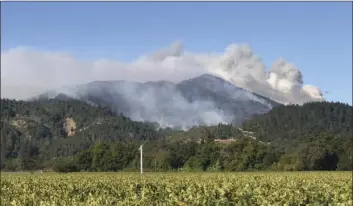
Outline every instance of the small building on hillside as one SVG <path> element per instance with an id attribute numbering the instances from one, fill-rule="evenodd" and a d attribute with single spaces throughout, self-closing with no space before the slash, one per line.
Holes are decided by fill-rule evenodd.
<path id="1" fill-rule="evenodd" d="M 231 143 L 236 141 L 236 139 L 216 139 L 213 141 L 221 143 L 227 143 L 225 144 Z"/>

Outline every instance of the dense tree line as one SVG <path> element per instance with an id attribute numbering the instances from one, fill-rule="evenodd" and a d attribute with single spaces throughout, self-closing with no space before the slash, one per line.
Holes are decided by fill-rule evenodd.
<path id="1" fill-rule="evenodd" d="M 272 161 L 263 161 L 270 158 L 270 154 L 269 147 L 251 139 L 244 138 L 231 144 L 227 145 L 205 140 L 200 142 L 192 141 L 182 141 L 158 143 L 152 141 L 148 142 L 144 145 L 144 169 L 147 171 L 166 171 L 175 170 L 198 171 L 237 171 L 250 170 L 267 169 L 272 166 Z M 119 142 L 113 144 L 99 143 L 87 150 L 83 151 L 75 156 L 61 161 L 54 169 L 58 171 L 67 171 L 72 165 L 76 165 L 75 171 L 118 171 L 123 170 L 138 171 L 140 167 L 139 157 L 138 144 L 130 144 L 128 143 L 124 145 Z"/>
<path id="2" fill-rule="evenodd" d="M 233 171 L 256 170 L 352 170 L 352 126 L 352 107 L 344 104 L 327 102 L 309 103 L 302 106 L 295 105 L 279 106 L 266 114 L 257 116 L 243 124 L 243 131 L 232 125 L 221 124 L 209 127 L 201 126 L 185 131 L 174 130 L 170 128 L 160 129 L 153 123 L 133 121 L 123 115 L 114 113 L 111 109 L 92 105 L 77 100 L 38 100 L 29 102 L 1 99 L 1 170 L 22 170 L 51 169 L 64 172 L 77 171 L 119 171 L 123 170 L 134 171 L 139 169 L 139 154 L 138 147 L 142 141 L 148 140 L 144 147 L 144 169 L 152 171 L 186 170 L 191 171 Z M 68 131 L 64 127 L 66 118 L 72 118 L 76 124 L 73 135 L 68 135 Z M 237 141 L 223 142 L 214 142 L 215 139 L 231 139 Z"/>
<path id="3" fill-rule="evenodd" d="M 170 143 L 157 143 L 152 141 L 144 145 L 144 167 L 145 171 L 174 171 L 178 170 L 191 171 L 238 171 L 261 170 L 336 170 L 339 159 L 335 152 L 328 150 L 324 145 L 311 145 L 298 151 L 297 156 L 290 154 L 283 154 L 275 152 L 271 146 L 249 138 L 242 138 L 229 144 L 224 144 L 205 139 L 200 142 L 192 141 L 178 141 Z M 124 145 L 119 142 L 113 144 L 99 143 L 87 150 L 81 152 L 75 156 L 62 160 L 58 166 L 54 164 L 54 170 L 63 172 L 67 172 L 68 168 L 74 171 L 138 171 L 140 166 L 139 161 L 140 156 L 138 150 L 139 144 L 128 144 Z M 73 170 L 72 165 L 76 165 Z"/>
<path id="4" fill-rule="evenodd" d="M 46 165 L 48 161 L 55 157 L 72 156 L 79 152 L 89 148 L 96 143 L 103 141 L 107 142 L 120 141 L 124 142 L 145 140 L 146 139 L 162 139 L 162 133 L 156 130 L 154 124 L 150 123 L 138 122 L 132 121 L 128 118 L 118 114 L 113 113 L 109 108 L 95 107 L 80 101 L 70 100 L 63 101 L 59 100 L 35 101 L 28 102 L 3 99 L 1 101 L 1 168 L 15 169 L 24 170 L 32 168 L 32 166 L 26 166 L 22 161 L 34 161 L 38 165 Z M 75 121 L 76 125 L 75 135 L 69 137 L 63 126 L 66 118 L 71 118 Z"/>
<path id="5" fill-rule="evenodd" d="M 294 167 L 307 170 L 318 169 L 304 163 L 299 163 L 295 164 L 298 158 L 310 158 L 315 159 L 317 154 L 326 155 L 335 154 L 339 160 L 338 165 L 338 169 L 352 169 L 352 151 L 353 141 L 352 136 L 353 132 L 352 127 L 352 106 L 346 104 L 335 102 L 310 102 L 301 106 L 297 105 L 280 106 L 276 107 L 266 114 L 259 115 L 243 123 L 243 129 L 254 132 L 255 137 L 259 140 L 270 143 L 279 151 L 286 154 L 287 161 L 290 167 Z"/>

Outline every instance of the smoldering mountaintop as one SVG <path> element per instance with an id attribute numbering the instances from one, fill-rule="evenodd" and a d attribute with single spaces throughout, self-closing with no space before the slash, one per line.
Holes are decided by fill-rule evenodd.
<path id="1" fill-rule="evenodd" d="M 176 42 L 168 47 L 147 55 L 144 55 L 129 63 L 112 60 L 82 61 L 68 54 L 62 53 L 43 52 L 27 48 L 17 48 L 2 52 L 2 77 L 2 97 L 24 99 L 42 94 L 49 88 L 60 88 L 46 93 L 46 97 L 54 97 L 61 93 L 73 98 L 79 98 L 95 104 L 113 107 L 117 111 L 125 114 L 135 120 L 152 121 L 158 122 L 162 127 L 166 126 L 188 128 L 194 125 L 205 124 L 227 123 L 231 122 L 239 123 L 253 115 L 269 111 L 277 102 L 284 103 L 296 103 L 300 104 L 311 101 L 320 101 L 324 99 L 320 89 L 311 85 L 304 85 L 303 76 L 299 69 L 293 64 L 281 59 L 277 60 L 268 71 L 260 58 L 253 53 L 250 46 L 232 44 L 226 47 L 224 53 L 193 53 L 185 51 L 181 42 Z"/>

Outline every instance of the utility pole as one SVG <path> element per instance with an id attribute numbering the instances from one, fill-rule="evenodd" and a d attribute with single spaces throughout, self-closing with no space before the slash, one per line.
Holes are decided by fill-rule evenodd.
<path id="1" fill-rule="evenodd" d="M 148 141 L 146 141 L 140 146 L 139 151 L 140 149 L 140 170 L 142 176 L 143 173 L 143 145 Z"/>
<path id="2" fill-rule="evenodd" d="M 143 173 L 143 145 L 141 145 L 139 149 L 140 151 L 140 170 L 142 176 Z"/>

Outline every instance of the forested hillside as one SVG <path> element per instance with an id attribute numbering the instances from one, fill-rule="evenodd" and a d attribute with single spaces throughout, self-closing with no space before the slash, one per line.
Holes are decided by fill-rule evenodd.
<path id="1" fill-rule="evenodd" d="M 53 169 L 57 171 L 101 171 L 138 170 L 139 166 L 139 155 L 138 148 L 141 141 L 148 140 L 144 147 L 144 168 L 151 171 L 184 170 L 212 171 L 275 170 L 343 170 L 352 169 L 351 131 L 352 107 L 344 104 L 336 103 L 311 103 L 300 106 L 293 105 L 277 107 L 270 112 L 256 117 L 244 123 L 243 130 L 231 125 L 225 125 L 221 124 L 209 127 L 199 126 L 186 131 L 179 131 L 168 128 L 159 130 L 155 123 L 135 122 L 122 115 L 116 114 L 109 109 L 70 99 L 33 101 L 29 102 L 1 99 L 1 170 L 20 170 Z"/>
<path id="2" fill-rule="evenodd" d="M 265 114 L 254 117 L 243 124 L 243 129 L 254 132 L 254 136 L 259 140 L 270 143 L 278 150 L 291 155 L 286 156 L 292 161 L 293 168 L 298 163 L 296 158 L 305 158 L 306 161 L 319 153 L 326 154 L 336 153 L 339 157 L 340 161 L 338 166 L 341 168 L 351 168 L 352 164 L 352 114 L 353 108 L 347 104 L 330 102 L 314 102 L 308 103 L 301 106 L 297 105 L 278 106 Z M 304 163 L 307 165 L 299 165 L 305 169 L 310 169 L 309 163 Z"/>
<path id="3" fill-rule="evenodd" d="M 106 108 L 94 107 L 81 101 L 69 100 L 65 101 L 55 100 L 27 102 L 1 99 L 1 164 L 4 165 L 6 160 L 14 159 L 25 162 L 29 159 L 34 159 L 41 164 L 53 157 L 74 155 L 78 152 L 87 149 L 97 142 L 106 141 L 120 141 L 124 142 L 133 141 L 139 141 L 145 139 L 156 139 L 161 137 L 161 134 L 155 130 L 155 125 L 147 123 L 135 122 L 121 115 L 117 115 Z"/>

